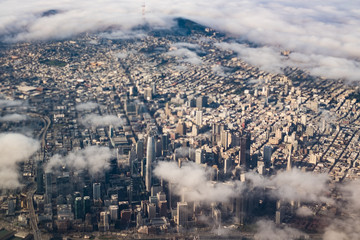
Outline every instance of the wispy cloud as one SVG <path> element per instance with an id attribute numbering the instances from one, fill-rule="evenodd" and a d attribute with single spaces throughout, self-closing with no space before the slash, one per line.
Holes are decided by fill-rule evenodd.
<path id="1" fill-rule="evenodd" d="M 105 115 L 89 114 L 80 119 L 80 121 L 84 126 L 89 127 L 98 127 L 102 126 L 102 127 L 111 125 L 115 127 L 119 127 L 124 125 L 126 122 L 126 120 L 122 118 L 120 118 L 114 115 Z"/>
<path id="2" fill-rule="evenodd" d="M 78 1 L 59 0 L 46 2 L 39 0 L 30 1 L 18 0 L 5 0 L 0 2 L 0 35 L 2 40 L 9 41 L 19 41 L 57 39 L 67 38 L 85 32 L 114 32 L 103 36 L 111 38 L 126 37 L 128 31 L 142 24 L 148 24 L 154 27 L 169 27 L 174 25 L 173 18 L 178 17 L 185 17 L 224 32 L 231 34 L 237 38 L 246 40 L 267 47 L 258 49 L 243 49 L 244 57 L 251 59 L 253 63 L 269 70 L 278 71 L 283 65 L 282 57 L 277 54 L 277 49 L 293 51 L 289 59 L 295 64 L 306 65 L 312 74 L 333 78 L 345 78 L 351 80 L 358 80 L 360 49 L 360 44 L 358 40 L 360 36 L 360 2 L 335 0 L 323 1 L 280 0 L 266 1 L 257 0 L 251 1 L 242 0 L 238 1 L 233 0 L 227 1 L 220 0 L 206 1 L 175 0 L 166 2 L 157 0 L 145 1 L 147 6 L 143 7 L 143 1 L 139 0 L 131 1 L 127 0 L 121 1 L 108 0 L 104 1 L 93 0 L 87 1 L 82 0 Z M 274 56 L 273 63 L 266 61 Z M 265 62 L 261 57 L 253 57 L 258 54 L 265 58 Z M 299 60 L 306 63 L 298 63 Z M 284 64 L 289 64 L 287 60 Z"/>
<path id="3" fill-rule="evenodd" d="M 28 160 L 40 147 L 40 145 L 38 141 L 29 137 L 16 133 L 4 133 L 0 135 L 0 189 L 13 189 L 21 186 L 19 179 L 19 174 L 18 163 Z"/>
<path id="4" fill-rule="evenodd" d="M 18 114 L 14 113 L 16 114 L 9 114 L 5 115 L 2 117 L 0 117 L 0 122 L 18 122 L 23 121 L 27 119 L 27 116 L 25 115 Z"/>
<path id="5" fill-rule="evenodd" d="M 68 155 L 64 156 L 58 155 L 54 155 L 49 161 L 46 166 L 45 171 L 52 171 L 64 166 L 65 166 L 69 169 L 74 170 L 86 170 L 93 174 L 102 173 L 110 167 L 110 163 L 109 162 L 112 157 L 114 157 L 114 152 L 107 147 L 93 146 L 89 146 L 85 148 L 77 151 L 71 151 Z"/>

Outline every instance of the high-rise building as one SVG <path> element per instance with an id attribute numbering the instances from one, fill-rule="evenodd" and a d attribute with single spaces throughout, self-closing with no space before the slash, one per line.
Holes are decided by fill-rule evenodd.
<path id="1" fill-rule="evenodd" d="M 58 176 L 56 179 L 56 181 L 57 195 L 61 195 L 65 196 L 72 193 L 72 186 L 70 183 L 70 178 L 69 173 L 63 173 L 63 176 Z"/>
<path id="2" fill-rule="evenodd" d="M 178 133 L 178 134 L 183 136 L 186 135 L 186 124 L 184 122 L 180 121 L 179 122 L 176 128 L 176 133 Z"/>
<path id="3" fill-rule="evenodd" d="M 156 204 L 154 203 L 149 203 L 147 207 L 148 214 L 148 218 L 151 219 L 155 218 L 156 216 Z"/>
<path id="4" fill-rule="evenodd" d="M 85 216 L 88 213 L 90 213 L 91 207 L 91 203 L 90 196 L 84 196 L 83 201 L 83 212 Z"/>
<path id="5" fill-rule="evenodd" d="M 145 181 L 146 189 L 149 193 L 151 191 L 152 179 L 152 163 L 155 162 L 155 142 L 154 137 L 150 136 L 149 135 L 147 144 L 146 163 L 146 172 Z"/>
<path id="6" fill-rule="evenodd" d="M 224 162 L 224 174 L 226 174 L 230 172 L 232 168 L 232 159 L 229 157 L 225 159 Z"/>
<path id="7" fill-rule="evenodd" d="M 93 186 L 93 200 L 100 200 L 101 198 L 101 184 L 99 183 L 94 183 Z"/>
<path id="8" fill-rule="evenodd" d="M 45 199 L 46 203 L 50 203 L 51 202 L 52 194 L 53 194 L 52 187 L 52 173 L 50 172 L 46 172 L 45 175 Z"/>
<path id="9" fill-rule="evenodd" d="M 199 109 L 206 108 L 207 106 L 207 97 L 205 96 L 199 96 L 198 98 L 197 96 L 196 103 L 196 107 Z"/>
<path id="10" fill-rule="evenodd" d="M 16 203 L 16 198 L 12 198 L 14 197 L 8 199 L 8 206 L 7 215 L 11 216 L 15 215 Z"/>
<path id="11" fill-rule="evenodd" d="M 156 88 L 156 84 L 157 83 L 153 82 L 150 84 L 151 86 L 153 96 L 155 96 L 157 93 Z"/>
<path id="12" fill-rule="evenodd" d="M 288 148 L 289 148 L 288 155 L 287 167 L 287 171 L 291 171 L 292 167 L 292 158 L 291 160 L 292 156 L 293 148 L 291 144 L 290 144 Z"/>
<path id="13" fill-rule="evenodd" d="M 231 133 L 227 130 L 223 130 L 222 132 L 221 130 L 220 136 L 220 140 L 221 146 L 225 148 L 226 151 L 229 147 L 231 142 Z"/>
<path id="14" fill-rule="evenodd" d="M 107 211 L 103 211 L 105 212 L 100 212 L 100 219 L 99 230 L 104 231 L 108 231 L 109 229 L 109 212 Z"/>
<path id="15" fill-rule="evenodd" d="M 144 99 L 150 101 L 148 100 L 152 100 L 152 88 L 148 87 L 149 88 L 145 88 L 144 91 Z"/>
<path id="16" fill-rule="evenodd" d="M 142 160 L 144 157 L 144 139 L 139 139 L 136 144 L 136 150 L 137 158 L 138 160 Z"/>
<path id="17" fill-rule="evenodd" d="M 186 226 L 188 221 L 188 206 L 187 202 L 178 202 L 177 205 L 177 225 L 182 226 Z"/>
<path id="18" fill-rule="evenodd" d="M 138 92 L 137 89 L 137 87 L 135 86 L 130 86 L 129 89 L 129 95 L 132 96 L 136 96 Z"/>
<path id="19" fill-rule="evenodd" d="M 42 166 L 39 164 L 38 163 L 36 174 L 37 190 L 35 191 L 39 194 L 43 194 L 44 192 L 44 182 L 43 177 L 44 179 L 44 174 Z"/>
<path id="20" fill-rule="evenodd" d="M 246 169 L 249 169 L 251 165 L 250 148 L 251 144 L 250 139 L 250 133 L 244 133 L 241 138 L 240 149 L 240 165 L 245 166 Z"/>
<path id="21" fill-rule="evenodd" d="M 204 163 L 204 154 L 202 149 L 196 149 L 195 152 L 195 162 L 198 164 L 200 164 Z"/>
<path id="22" fill-rule="evenodd" d="M 161 143 L 162 151 L 162 155 L 164 156 L 166 155 L 168 150 L 169 150 L 169 135 L 167 134 L 163 134 L 161 137 Z"/>
<path id="23" fill-rule="evenodd" d="M 119 206 L 115 205 L 110 205 L 109 207 L 110 217 L 111 221 L 116 221 L 118 218 L 119 210 Z"/>
<path id="24" fill-rule="evenodd" d="M 75 198 L 74 207 L 75 219 L 79 219 L 83 218 L 85 214 L 84 214 L 83 210 L 84 212 L 84 207 L 82 206 L 83 204 L 82 199 L 81 197 L 77 197 Z"/>
<path id="25" fill-rule="evenodd" d="M 270 167 L 271 162 L 272 148 L 271 146 L 267 145 L 265 146 L 264 147 L 263 154 L 263 158 L 265 165 L 265 167 Z"/>
<path id="26" fill-rule="evenodd" d="M 197 110 L 199 111 L 196 111 L 196 123 L 198 126 L 202 126 L 202 124 L 203 118 L 202 120 L 203 116 L 203 112 L 201 110 Z"/>

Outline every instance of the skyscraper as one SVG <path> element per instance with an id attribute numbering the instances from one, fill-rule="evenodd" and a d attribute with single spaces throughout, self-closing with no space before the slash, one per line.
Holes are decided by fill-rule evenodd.
<path id="1" fill-rule="evenodd" d="M 136 150 L 137 158 L 139 161 L 143 159 L 144 155 L 144 139 L 139 139 L 136 144 Z"/>
<path id="2" fill-rule="evenodd" d="M 81 201 L 83 201 L 81 197 L 77 197 L 75 198 L 74 211 L 75 215 L 75 219 L 79 219 L 83 218 L 84 214 L 84 207 L 82 206 L 83 202 Z"/>
<path id="3" fill-rule="evenodd" d="M 197 111 L 196 112 L 196 124 L 199 126 L 203 125 L 202 124 L 202 120 L 203 122 L 202 118 L 203 116 L 203 112 L 199 110 Z"/>
<path id="4" fill-rule="evenodd" d="M 186 135 L 186 124 L 184 122 L 180 121 L 179 122 L 176 128 L 176 133 L 178 133 L 178 134 L 183 136 Z"/>
<path id="5" fill-rule="evenodd" d="M 264 147 L 263 154 L 263 158 L 265 165 L 265 167 L 270 167 L 271 159 L 272 151 L 272 147 L 268 145 L 267 145 L 265 146 Z"/>
<path id="6" fill-rule="evenodd" d="M 177 205 L 177 225 L 184 226 L 188 225 L 187 224 L 188 218 L 188 206 L 187 202 L 178 202 Z"/>
<path id="7" fill-rule="evenodd" d="M 151 172 L 152 162 L 156 161 L 155 160 L 155 142 L 154 137 L 150 136 L 149 135 L 147 145 L 146 162 L 146 172 L 145 181 L 146 189 L 149 193 L 151 190 L 152 179 Z"/>
<path id="8" fill-rule="evenodd" d="M 101 198 L 101 184 L 99 183 L 94 183 L 93 186 L 93 200 L 100 200 Z"/>
<path id="9" fill-rule="evenodd" d="M 251 164 L 250 151 L 250 144 L 251 146 L 250 137 L 250 133 L 244 133 L 241 138 L 240 149 L 240 165 L 245 166 L 247 170 L 248 169 L 249 169 Z"/>
<path id="10" fill-rule="evenodd" d="M 204 157 L 203 150 L 201 149 L 196 149 L 195 152 L 195 161 L 197 164 L 201 164 L 204 163 Z"/>
<path id="11" fill-rule="evenodd" d="M 200 109 L 207 107 L 207 97 L 205 96 L 200 96 L 196 98 L 196 106 L 199 110 Z"/>
<path id="12" fill-rule="evenodd" d="M 46 172 L 45 175 L 45 195 L 46 193 L 45 199 L 47 203 L 50 203 L 51 201 L 53 191 L 52 190 L 52 173 L 50 172 Z"/>
<path id="13" fill-rule="evenodd" d="M 287 165 L 287 171 L 291 171 L 292 167 L 292 158 L 291 160 L 292 156 L 293 148 L 291 144 L 290 144 L 288 148 L 289 148 L 289 151 Z"/>

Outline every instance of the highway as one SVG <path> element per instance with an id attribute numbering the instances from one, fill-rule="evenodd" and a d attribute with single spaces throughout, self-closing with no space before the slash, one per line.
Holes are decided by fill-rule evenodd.
<path id="1" fill-rule="evenodd" d="M 28 204 L 30 221 L 30 225 L 33 230 L 34 238 L 36 240 L 42 240 L 41 235 L 41 233 L 38 227 L 37 217 L 35 211 L 33 201 L 33 196 L 36 191 L 36 186 L 34 183 L 34 187 L 30 189 L 27 193 L 27 200 Z"/>
<path id="2" fill-rule="evenodd" d="M 41 233 L 38 227 L 38 221 L 37 216 L 35 212 L 33 201 L 33 196 L 37 189 L 36 190 L 36 185 L 34 182 L 27 192 L 27 201 L 29 210 L 30 224 L 31 227 L 33 231 L 34 237 L 35 240 L 41 240 L 43 239 L 41 235 Z M 41 156 L 39 160 L 42 162 L 44 160 L 45 148 L 46 144 L 45 137 L 46 139 L 46 134 L 51 123 L 49 117 L 36 113 L 28 113 L 29 116 L 42 119 L 43 123 L 44 121 L 44 126 L 39 133 L 37 137 L 40 139 L 41 147 L 39 151 L 41 152 L 40 156 Z"/>

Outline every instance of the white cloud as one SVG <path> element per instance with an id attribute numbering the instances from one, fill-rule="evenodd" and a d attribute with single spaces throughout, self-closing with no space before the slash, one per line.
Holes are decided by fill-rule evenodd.
<path id="1" fill-rule="evenodd" d="M 11 114 L 5 115 L 2 117 L 0 117 L 0 122 L 18 122 L 23 121 L 27 119 L 27 116 L 25 115 L 18 114 L 14 113 L 16 114 Z"/>
<path id="2" fill-rule="evenodd" d="M 259 187 L 274 187 L 271 193 L 275 198 L 280 199 L 291 201 L 314 202 L 333 203 L 333 201 L 328 195 L 329 188 L 328 186 L 329 176 L 326 174 L 319 174 L 311 172 L 302 172 L 299 170 L 294 168 L 290 171 L 286 171 L 280 172 L 273 176 L 269 178 L 265 178 L 259 175 L 250 172 L 246 174 L 247 179 L 251 180 L 254 186 Z"/>
<path id="3" fill-rule="evenodd" d="M 201 59 L 196 53 L 192 51 L 187 48 L 184 47 L 182 48 L 175 49 L 166 53 L 167 55 L 176 57 L 178 62 L 186 62 L 194 65 L 198 65 L 202 64 L 202 60 Z"/>
<path id="4" fill-rule="evenodd" d="M 261 220 L 256 223 L 257 227 L 257 232 L 254 236 L 254 240 L 292 240 L 299 239 L 303 237 L 307 235 L 303 233 L 296 229 L 292 228 L 286 226 L 281 228 L 276 226 L 274 222 L 273 221 L 265 220 Z"/>
<path id="5" fill-rule="evenodd" d="M 124 125 L 125 123 L 126 125 L 126 120 L 122 118 L 120 118 L 114 115 L 102 115 L 102 116 L 95 114 L 89 114 L 80 119 L 80 121 L 84 126 L 91 127 L 107 126 L 111 125 L 114 127 L 119 127 Z"/>
<path id="6" fill-rule="evenodd" d="M 196 201 L 208 203 L 215 202 L 226 202 L 232 197 L 241 194 L 243 187 L 240 181 L 236 181 L 227 183 L 215 183 L 208 180 L 211 173 L 211 168 L 206 168 L 192 162 L 187 162 L 183 163 L 181 168 L 174 162 L 159 162 L 154 171 L 155 176 L 163 179 L 173 184 L 175 189 L 174 193 L 180 195 L 184 195 L 186 201 Z"/>
<path id="7" fill-rule="evenodd" d="M 296 215 L 302 217 L 306 217 L 314 215 L 313 211 L 309 208 L 304 206 L 301 207 L 296 210 Z"/>
<path id="8" fill-rule="evenodd" d="M 19 174 L 18 163 L 28 160 L 40 147 L 40 145 L 38 141 L 29 137 L 16 133 L 4 133 L 0 135 L 0 189 L 11 189 L 16 188 L 21 186 L 19 179 Z"/>
<path id="9" fill-rule="evenodd" d="M 52 171 L 57 169 L 60 167 L 65 166 L 73 170 L 88 170 L 92 174 L 102 173 L 103 171 L 108 169 L 110 165 L 109 161 L 114 157 L 114 153 L 107 147 L 93 146 L 89 146 L 85 148 L 77 151 L 73 151 L 69 153 L 69 154 L 65 156 L 55 155 L 50 159 L 46 166 L 46 172 Z"/>
<path id="10" fill-rule="evenodd" d="M 20 106 L 24 103 L 22 101 L 16 100 L 8 100 L 0 99 L 0 105 L 1 109 L 3 107 L 11 107 Z"/>
<path id="11" fill-rule="evenodd" d="M 174 17 L 183 17 L 231 34 L 236 37 L 265 46 L 267 48 L 256 50 L 246 50 L 250 59 L 265 69 L 277 70 L 282 61 L 281 57 L 275 56 L 273 65 L 267 60 L 273 56 L 271 49 L 287 49 L 304 56 L 310 56 L 309 61 L 306 65 L 315 67 L 309 68 L 313 74 L 334 78 L 340 77 L 357 81 L 360 52 L 360 44 L 358 40 L 360 36 L 360 2 L 335 0 L 323 1 L 319 0 L 309 1 L 296 0 L 292 1 L 286 0 L 260 1 L 233 0 L 225 1 L 221 0 L 205 1 L 176 0 L 167 2 L 156 0 L 146 1 L 146 7 L 142 7 L 144 1 L 138 0 L 133 1 L 127 0 L 123 1 L 105 0 L 74 1 L 64 0 L 49 1 L 37 0 L 32 1 L 16 0 L 5 0 L 0 2 L 0 35 L 4 40 L 13 41 L 41 40 L 63 38 L 86 32 L 97 32 L 113 30 L 107 37 L 111 38 L 126 37 L 128 31 L 142 24 L 146 23 L 154 27 L 172 27 Z M 56 14 L 45 16 L 41 14 L 51 9 L 57 10 Z M 265 58 L 253 58 L 253 51 L 260 51 L 259 55 Z M 295 64 L 298 57 L 293 54 Z M 199 60 L 189 58 L 195 62 Z"/>
<path id="12" fill-rule="evenodd" d="M 82 103 L 77 105 L 76 108 L 79 112 L 80 111 L 92 110 L 98 107 L 100 105 L 94 102 L 85 102 L 87 103 Z"/>

